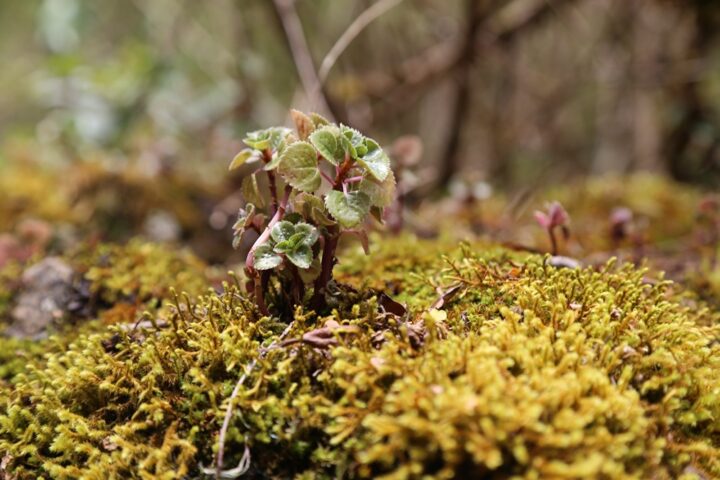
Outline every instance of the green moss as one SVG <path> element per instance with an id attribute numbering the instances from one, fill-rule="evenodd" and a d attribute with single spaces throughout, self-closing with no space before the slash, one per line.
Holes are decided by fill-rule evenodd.
<path id="1" fill-rule="evenodd" d="M 28 218 L 37 218 L 49 221 L 60 222 L 67 222 L 78 221 L 72 211 L 70 203 L 62 188 L 58 188 L 58 182 L 56 176 L 37 167 L 32 161 L 22 158 L 0 167 L 0 233 L 12 230 L 21 219 Z"/>
<path id="2" fill-rule="evenodd" d="M 183 291 L 194 297 L 206 291 L 209 285 L 207 266 L 189 250 L 176 248 L 165 244 L 146 242 L 135 239 L 125 245 L 103 244 L 96 248 L 73 255 L 72 260 L 90 283 L 90 291 L 98 296 L 100 301 L 113 305 L 120 301 L 141 304 L 160 301 L 170 297 L 170 288 Z"/>
<path id="3" fill-rule="evenodd" d="M 64 261 L 69 262 L 77 272 L 78 301 L 88 303 L 75 317 L 69 315 L 59 329 L 52 327 L 50 339 L 34 341 L 0 337 L 0 380 L 9 381 L 31 361 L 40 361 L 45 353 L 63 352 L 69 343 L 82 334 L 89 334 L 103 329 L 102 323 L 109 324 L 136 322 L 146 310 L 158 316 L 164 316 L 169 304 L 173 301 L 172 288 L 194 297 L 208 290 L 211 284 L 210 274 L 207 266 L 190 252 L 170 246 L 133 240 L 126 245 L 101 244 L 95 247 L 83 246 L 76 252 L 63 257 Z M 0 269 L 0 317 L 7 321 L 15 298 L 20 289 L 19 279 L 25 266 L 17 262 L 11 262 Z M 87 322 L 83 316 L 89 313 L 101 320 Z M 79 292 L 87 289 L 85 298 Z"/>
<path id="4" fill-rule="evenodd" d="M 386 293 L 398 301 L 407 304 L 412 308 L 428 307 L 440 295 L 443 285 L 444 269 L 448 266 L 448 262 L 458 261 L 472 252 L 476 252 L 484 258 L 494 258 L 499 261 L 523 260 L 528 254 L 509 251 L 487 241 L 474 241 L 463 248 L 456 248 L 458 242 L 449 237 L 429 240 L 407 234 L 389 239 L 374 237 L 371 243 L 371 254 L 367 256 L 359 246 L 349 248 L 341 253 L 341 261 L 334 271 L 338 281 L 349 284 L 361 290 L 373 290 Z"/>
<path id="5" fill-rule="evenodd" d="M 583 182 L 570 184 L 544 192 L 542 198 L 549 200 L 558 200 L 565 205 L 572 218 L 572 228 L 586 252 L 613 250 L 609 233 L 611 212 L 617 207 L 627 207 L 633 212 L 645 241 L 658 246 L 671 246 L 688 236 L 696 225 L 696 215 L 702 194 L 700 190 L 674 182 L 661 176 L 641 173 L 623 177 L 613 176 L 593 178 Z M 528 215 L 527 222 L 533 223 Z"/>
<path id="6" fill-rule="evenodd" d="M 17 375 L 27 371 L 30 365 L 44 365 L 44 357 L 48 354 L 60 354 L 66 351 L 70 343 L 80 336 L 106 331 L 105 325 L 99 321 L 90 321 L 77 325 L 68 325 L 54 330 L 48 338 L 41 340 L 31 340 L 0 336 L 0 389 L 10 387 L 15 381 Z"/>
<path id="7" fill-rule="evenodd" d="M 15 377 L 13 389 L 0 390 L 6 409 L 0 416 L 0 450 L 10 455 L 9 471 L 21 478 L 177 478 L 199 475 L 199 464 L 211 465 L 226 402 L 239 376 L 254 359 L 258 362 L 237 396 L 226 445 L 226 468 L 237 464 L 247 443 L 253 457 L 249 474 L 287 478 L 450 478 L 460 472 L 483 478 L 677 478 L 692 471 L 707 472 L 706 478 L 720 475 L 718 433 L 720 426 L 720 352 L 718 315 L 699 306 L 687 307 L 668 282 L 647 282 L 646 272 L 627 266 L 577 270 L 551 268 L 539 257 L 511 260 L 503 251 L 482 252 L 466 247 L 445 249 L 450 264 L 426 249 L 413 278 L 433 278 L 439 286 L 460 285 L 459 294 L 446 305 L 447 312 L 424 310 L 436 297 L 432 287 L 402 283 L 400 295 L 418 295 L 413 314 L 406 319 L 378 315 L 376 302 L 360 295 L 331 318 L 352 328 L 337 338 L 338 345 L 325 351 L 292 341 L 259 357 L 260 348 L 276 340 L 286 326 L 258 316 L 236 285 L 198 299 L 194 307 L 176 306 L 152 328 L 130 333 L 116 326 L 105 333 L 80 335 L 66 350 L 53 352 Z M 401 274 L 403 266 L 392 263 L 385 253 L 407 248 L 408 239 L 387 242 L 368 263 L 347 262 L 343 275 Z M 296 339 L 328 320 L 299 310 L 287 338 Z"/>
<path id="8" fill-rule="evenodd" d="M 11 306 L 13 298 L 17 290 L 17 283 L 22 271 L 22 267 L 19 262 L 12 261 L 0 267 L 0 320 L 4 320 L 6 317 Z"/>

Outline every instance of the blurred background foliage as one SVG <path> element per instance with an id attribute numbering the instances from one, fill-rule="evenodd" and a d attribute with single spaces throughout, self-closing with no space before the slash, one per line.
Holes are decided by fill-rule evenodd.
<path id="1" fill-rule="evenodd" d="M 318 109 L 389 144 L 400 135 L 414 135 L 423 142 L 422 158 L 416 172 L 420 195 L 448 189 L 456 178 L 470 179 L 509 189 L 563 182 L 578 175 L 646 170 L 668 173 L 679 180 L 717 186 L 720 176 L 720 47 L 720 2 L 709 0 L 410 0 L 387 2 L 387 10 L 354 37 L 330 71 L 321 93 L 309 92 L 303 79 L 303 46 L 307 45 L 315 70 L 348 27 L 375 2 L 366 0 L 217 0 L 201 2 L 173 0 L 0 0 L 0 91 L 0 139 L 3 157 L 23 156 L 41 164 L 67 165 L 90 159 L 119 168 L 129 164 L 153 176 L 175 169 L 211 182 L 221 178 L 245 131 L 278 123 L 291 107 Z"/>

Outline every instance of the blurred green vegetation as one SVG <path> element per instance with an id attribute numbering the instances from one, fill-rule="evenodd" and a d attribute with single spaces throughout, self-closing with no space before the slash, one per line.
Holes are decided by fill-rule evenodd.
<path id="1" fill-rule="evenodd" d="M 666 172 L 682 180 L 717 185 L 720 168 L 720 54 L 718 48 L 718 3 L 707 1 L 679 2 L 654 0 L 593 2 L 585 0 L 407 0 L 398 2 L 358 32 L 338 58 L 322 90 L 334 117 L 386 142 L 404 133 L 418 136 L 424 144 L 422 192 L 444 187 L 470 170 L 492 183 L 508 187 L 561 182 L 578 175 L 643 170 Z M 166 162 L 204 177 L 217 177 L 238 148 L 239 133 L 286 118 L 288 106 L 304 108 L 315 102 L 297 75 L 298 39 L 287 28 L 287 16 L 296 15 L 316 68 L 351 24 L 375 3 L 368 0 L 217 0 L 212 2 L 45 0 L 0 0 L 0 90 L 0 141 L 3 145 L 31 144 L 34 156 L 44 162 L 69 164 L 79 158 L 96 155 L 116 164 L 137 158 L 150 165 Z"/>

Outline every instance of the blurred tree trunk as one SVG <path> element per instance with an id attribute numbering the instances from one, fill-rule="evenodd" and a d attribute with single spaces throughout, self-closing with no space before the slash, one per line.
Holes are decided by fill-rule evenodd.
<path id="1" fill-rule="evenodd" d="M 441 166 L 437 182 L 440 187 L 446 187 L 459 168 L 461 140 L 464 124 L 466 123 L 471 104 L 471 88 L 473 64 L 478 33 L 485 17 L 490 13 L 488 7 L 492 2 L 484 0 L 466 0 L 466 12 L 468 20 L 457 68 L 455 72 L 456 89 L 454 99 L 451 108 L 452 113 L 445 149 L 441 159 Z"/>
<path id="2" fill-rule="evenodd" d="M 682 81 L 678 89 L 669 92 L 670 96 L 678 102 L 681 111 L 680 118 L 672 127 L 666 138 L 663 148 L 669 171 L 677 180 L 716 184 L 720 177 L 720 127 L 717 120 L 717 114 L 701 91 L 702 82 L 698 75 L 692 73 Z M 697 0 L 683 5 L 693 9 L 695 31 L 687 55 L 688 59 L 707 59 L 717 39 L 720 28 L 720 3 L 708 0 Z"/>

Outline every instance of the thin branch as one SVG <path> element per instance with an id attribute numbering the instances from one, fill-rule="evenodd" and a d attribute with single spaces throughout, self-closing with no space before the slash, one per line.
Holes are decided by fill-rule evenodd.
<path id="1" fill-rule="evenodd" d="M 294 0 L 273 0 L 276 12 L 280 20 L 299 76 L 312 108 L 316 108 L 329 117 L 334 117 L 333 113 L 325 96 L 321 81 L 318 76 L 303 29 L 301 22 L 294 5 Z"/>
<path id="2" fill-rule="evenodd" d="M 324 83 L 330 71 L 335 64 L 340 55 L 344 52 L 349 45 L 369 24 L 389 10 L 401 3 L 404 0 L 379 0 L 361 13 L 345 31 L 336 42 L 326 55 L 321 64 L 318 74 L 320 83 Z"/>
<path id="3" fill-rule="evenodd" d="M 259 356 L 250 363 L 243 374 L 239 379 L 234 388 L 229 399 L 219 437 L 218 454 L 217 452 L 215 475 L 216 479 L 222 478 L 223 470 L 222 471 L 224 453 L 225 439 L 232 414 L 234 401 L 247 378 L 254 369 L 257 364 L 258 360 L 264 358 L 267 353 L 278 346 L 287 336 L 294 325 L 294 320 L 285 329 L 280 336 L 276 339 L 266 348 L 260 350 Z M 249 459 L 249 451 L 246 443 L 246 455 L 243 455 L 243 459 L 247 455 Z"/>
<path id="4" fill-rule="evenodd" d="M 407 87 L 416 87 L 430 84 L 463 63 L 462 53 L 467 44 L 467 35 L 457 35 L 441 42 L 412 57 L 398 63 L 395 67 L 388 70 L 371 72 L 361 77 L 357 83 L 363 94 L 373 98 L 383 98 L 391 92 L 406 92 Z M 518 38 L 520 34 L 538 25 L 552 13 L 557 12 L 562 4 L 569 3 L 569 0 L 555 0 L 552 5 L 545 0 L 534 3 L 534 7 L 514 16 L 502 26 L 479 31 L 477 41 L 479 49 L 499 43 L 508 44 Z"/>

